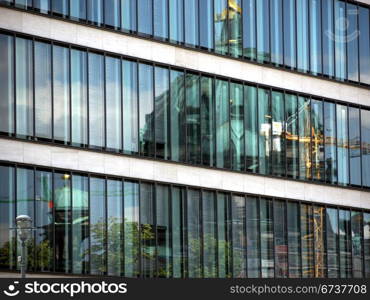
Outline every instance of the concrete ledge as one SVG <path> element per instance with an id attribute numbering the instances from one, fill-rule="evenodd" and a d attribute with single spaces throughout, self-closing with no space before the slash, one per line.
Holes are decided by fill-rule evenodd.
<path id="1" fill-rule="evenodd" d="M 290 90 L 311 94 L 322 97 L 370 106 L 370 93 L 368 89 L 330 81 L 305 75 L 239 61 L 228 58 L 177 47 L 173 45 L 151 41 L 107 31 L 100 30 L 100 29 L 33 14 L 3 7 L 0 7 L 0 28 L 54 40 L 83 46 L 152 61 L 214 74 Z"/>
<path id="2" fill-rule="evenodd" d="M 236 192 L 262 195 L 338 205 L 349 206 L 366 209 L 370 209 L 370 192 L 294 181 L 277 178 L 271 178 L 248 174 L 244 174 L 227 171 L 190 166 L 166 162 L 143 159 L 106 153 L 101 153 L 52 145 L 47 145 L 0 138 L 0 160 L 19 163 L 32 164 L 40 166 L 61 168 L 76 171 L 81 171 L 133 178 L 150 180 L 176 184 L 184 184 L 203 188 L 218 189 Z"/>

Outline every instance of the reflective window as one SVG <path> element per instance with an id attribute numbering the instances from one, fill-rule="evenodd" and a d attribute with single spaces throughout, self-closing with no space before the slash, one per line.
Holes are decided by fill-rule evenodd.
<path id="1" fill-rule="evenodd" d="M 278 66 L 283 64 L 283 29 L 282 8 L 283 10 L 282 4 L 283 0 L 272 0 L 270 3 L 270 7 L 271 13 L 270 11 L 271 21 L 270 25 L 271 27 L 271 62 Z"/>
<path id="2" fill-rule="evenodd" d="M 323 105 L 322 101 L 312 99 L 311 104 L 311 118 L 312 134 L 311 139 L 312 139 L 311 143 L 312 149 L 311 148 L 312 162 L 312 177 L 314 180 L 323 181 L 324 179 L 325 164 L 324 157 L 324 128 L 323 109 Z"/>
<path id="3" fill-rule="evenodd" d="M 67 0 L 51 0 L 52 10 L 54 14 L 61 16 L 67 16 L 69 13 L 69 1 Z"/>
<path id="4" fill-rule="evenodd" d="M 259 140 L 259 173 L 264 174 L 270 174 L 270 164 L 271 142 L 271 122 L 270 99 L 270 91 L 265 89 L 259 88 L 258 91 L 258 118 Z"/>
<path id="5" fill-rule="evenodd" d="M 242 84 L 230 83 L 230 103 L 231 101 L 230 110 L 230 126 L 231 134 L 230 132 L 231 141 L 231 168 L 235 170 L 244 170 L 245 160 L 245 150 L 244 152 L 245 145 L 244 136 L 245 132 L 244 127 L 244 107 L 243 88 Z"/>
<path id="6" fill-rule="evenodd" d="M 299 173 L 300 179 L 306 180 L 311 178 L 311 167 L 310 169 L 311 161 L 311 135 L 310 112 L 310 99 L 299 96 L 298 99 L 298 117 L 299 125 L 298 123 L 299 133 Z"/>
<path id="7" fill-rule="evenodd" d="M 327 277 L 332 278 L 338 278 L 339 272 L 339 258 L 338 251 L 339 243 L 338 245 L 339 239 L 338 214 L 338 210 L 333 208 L 326 208 L 326 228 L 327 250 Z"/>
<path id="8" fill-rule="evenodd" d="M 200 39 L 199 43 L 201 48 L 211 50 L 209 49 L 214 49 L 213 40 L 214 31 L 213 24 L 213 6 L 214 0 L 200 0 L 199 3 L 199 17 L 200 15 L 199 24 L 199 35 L 200 33 L 199 39 Z"/>
<path id="9" fill-rule="evenodd" d="M 325 146 L 325 176 L 326 182 L 335 184 L 337 181 L 337 155 L 336 146 L 337 142 L 336 133 L 336 116 L 335 105 L 334 103 L 324 102 L 324 124 Z"/>
<path id="10" fill-rule="evenodd" d="M 309 45 L 309 39 L 308 16 L 308 0 L 301 0 L 296 2 L 296 9 L 297 13 L 296 17 L 297 27 L 297 69 L 303 72 L 307 72 L 309 67 L 309 56 L 308 58 L 309 47 L 306 45 Z"/>
<path id="11" fill-rule="evenodd" d="M 302 256 L 301 260 L 302 266 L 302 278 L 314 277 L 314 241 L 313 232 L 314 228 L 313 219 L 313 206 L 306 204 L 301 204 L 300 209 L 300 214 L 301 220 L 300 224 L 301 228 L 301 250 Z"/>
<path id="12" fill-rule="evenodd" d="M 246 256 L 245 247 L 246 243 L 245 236 L 245 196 L 237 196 L 233 195 L 232 198 L 231 212 L 232 216 L 232 250 L 233 264 L 232 268 L 233 272 L 233 278 L 246 278 Z"/>
<path id="13" fill-rule="evenodd" d="M 216 255 L 217 251 L 217 241 L 216 228 L 217 230 L 216 221 L 216 212 L 215 193 L 206 191 L 204 191 L 202 195 L 202 202 L 203 240 L 203 277 L 208 278 L 212 278 L 217 277 L 217 265 L 216 267 L 217 259 Z"/>
<path id="14" fill-rule="evenodd" d="M 70 141 L 70 110 L 69 87 L 70 74 L 69 71 L 70 65 L 69 67 L 70 54 L 69 49 L 64 47 L 54 46 L 53 49 L 53 80 L 54 100 L 53 107 L 54 129 L 54 139 L 62 142 L 66 143 Z"/>
<path id="15" fill-rule="evenodd" d="M 82 51 L 71 49 L 71 96 L 72 134 L 72 138 L 71 136 L 72 143 L 80 146 L 87 145 L 88 142 L 87 137 L 88 133 L 87 132 L 87 53 Z"/>
<path id="16" fill-rule="evenodd" d="M 153 67 L 149 65 L 143 64 L 139 64 L 139 92 L 138 96 L 139 106 L 139 141 L 140 153 L 145 156 L 154 156 L 154 116 L 153 89 Z"/>
<path id="17" fill-rule="evenodd" d="M 88 68 L 89 102 L 89 106 L 88 110 L 89 114 L 89 143 L 91 147 L 103 148 L 105 145 L 105 132 L 104 134 L 105 121 L 104 114 L 102 115 L 105 106 L 104 99 L 104 56 L 93 53 L 88 53 Z"/>
<path id="18" fill-rule="evenodd" d="M 176 43 L 183 43 L 184 41 L 184 5 L 183 0 L 170 0 L 169 3 L 170 15 L 169 13 L 170 23 L 170 41 Z M 205 1 L 200 1 L 203 2 Z"/>
<path id="19" fill-rule="evenodd" d="M 169 137 L 170 133 L 169 120 L 169 104 L 170 106 L 169 97 L 169 69 L 163 68 L 155 67 L 155 129 L 155 135 L 156 157 L 164 159 L 170 159 L 170 150 Z"/>
<path id="20" fill-rule="evenodd" d="M 363 258 L 362 245 L 363 241 L 362 228 L 362 222 L 363 220 L 362 213 L 357 211 L 351 211 L 351 232 L 352 254 L 352 273 L 354 278 L 363 278 Z"/>
<path id="21" fill-rule="evenodd" d="M 283 16 L 284 20 L 283 24 L 284 32 L 284 63 L 287 67 L 291 67 L 292 69 L 296 68 L 296 25 L 295 27 L 296 11 L 295 0 L 283 0 L 284 14 Z"/>
<path id="22" fill-rule="evenodd" d="M 363 223 L 364 241 L 364 245 L 363 243 L 364 251 L 364 263 L 365 267 L 364 271 L 364 277 L 369 278 L 370 276 L 370 213 L 364 213 L 363 216 Z"/>
<path id="23" fill-rule="evenodd" d="M 81 20 L 85 20 L 86 18 L 86 0 L 72 0 L 74 1 L 70 1 L 70 16 L 72 19 Z M 48 0 L 46 0 L 47 3 Z"/>
<path id="24" fill-rule="evenodd" d="M 168 5 L 167 0 L 153 0 L 153 5 L 154 13 L 153 11 L 154 21 L 154 36 L 163 39 L 167 39 L 168 37 Z"/>
<path id="25" fill-rule="evenodd" d="M 216 101 L 215 99 L 216 111 L 216 116 L 215 114 L 216 122 L 216 166 L 220 168 L 228 168 L 230 164 L 229 154 L 230 144 L 229 127 L 230 129 L 229 114 L 229 110 L 230 106 L 229 99 L 228 82 L 226 81 L 216 79 L 215 93 Z"/>
<path id="26" fill-rule="evenodd" d="M 138 98 L 137 89 L 138 85 L 137 80 L 137 64 L 133 62 L 124 60 L 122 62 L 122 69 L 123 89 L 122 93 L 123 97 L 123 142 L 124 142 L 123 147 L 124 153 L 131 154 L 138 153 L 139 149 L 138 148 Z"/>
<path id="27" fill-rule="evenodd" d="M 261 198 L 260 201 L 260 231 L 261 269 L 261 274 L 262 278 L 270 278 L 274 277 L 274 244 L 273 221 L 273 205 L 272 200 L 265 199 Z"/>
<path id="28" fill-rule="evenodd" d="M 125 31 L 132 32 L 137 30 L 137 0 L 122 0 L 121 3 L 121 22 L 122 30 Z"/>
<path id="29" fill-rule="evenodd" d="M 255 0 L 243 0 L 242 4 L 243 10 L 243 53 L 244 57 L 252 60 L 256 60 L 256 28 L 255 24 L 256 20 L 256 9 Z"/>
<path id="30" fill-rule="evenodd" d="M 200 91 L 200 79 L 198 75 L 191 74 L 187 74 L 185 83 L 186 87 L 186 116 L 187 152 L 187 161 L 193 164 L 200 164 L 201 158 L 201 151 L 200 147 L 201 143 L 200 112 L 200 99 L 199 95 Z"/>
<path id="31" fill-rule="evenodd" d="M 347 106 L 336 104 L 337 114 L 337 144 L 338 166 L 338 184 L 345 185 L 349 184 L 348 172 L 349 174 L 348 163 L 348 125 Z"/>
<path id="32" fill-rule="evenodd" d="M 122 272 L 123 252 L 122 246 L 123 244 L 122 222 L 123 222 L 122 214 L 123 198 L 122 181 L 118 180 L 107 180 L 106 186 L 107 188 L 107 245 L 108 252 L 107 269 L 107 275 L 120 276 Z"/>
<path id="33" fill-rule="evenodd" d="M 348 128 L 349 142 L 348 148 L 349 146 L 350 172 L 350 184 L 352 185 L 361 186 L 361 149 L 360 140 L 361 142 L 360 133 L 360 110 L 356 108 L 349 107 L 348 112 L 348 120 L 349 124 Z"/>
<path id="34" fill-rule="evenodd" d="M 323 45 L 322 43 L 323 49 L 323 74 L 329 77 L 333 77 L 334 75 L 334 33 L 335 35 L 334 28 L 333 1 L 333 0 L 326 0 L 322 2 L 322 29 L 324 33 L 322 37 L 323 37 Z"/>
<path id="35" fill-rule="evenodd" d="M 118 0 L 105 0 L 104 3 L 104 20 L 105 26 L 109 28 L 118 29 L 120 26 L 120 1 Z"/>
<path id="36" fill-rule="evenodd" d="M 33 0 L 33 5 L 34 9 L 35 9 L 40 12 L 45 14 L 50 13 L 50 5 L 49 0 Z M 8 0 L 4 2 L 13 2 L 12 0 Z M 72 2 L 74 2 L 73 0 Z"/>
<path id="37" fill-rule="evenodd" d="M 288 277 L 288 254 L 286 224 L 286 207 L 285 202 L 281 201 L 274 201 L 274 235 L 275 241 L 274 239 L 275 257 L 275 277 L 282 278 Z"/>
<path id="38" fill-rule="evenodd" d="M 199 15 L 198 6 L 199 8 L 198 0 L 186 0 L 184 1 L 185 23 L 185 44 L 189 46 L 195 46 L 199 45 Z"/>
<path id="39" fill-rule="evenodd" d="M 288 258 L 288 262 L 289 278 L 298 278 L 302 276 L 301 261 L 301 248 L 300 217 L 300 213 L 299 204 L 292 202 L 287 202 L 287 212 L 288 246 L 288 251 L 289 255 Z"/>
<path id="40" fill-rule="evenodd" d="M 72 234 L 72 272 L 76 274 L 87 274 L 89 271 L 89 239 L 90 235 L 89 230 L 89 198 L 88 177 L 75 174 L 72 178 L 72 201 L 71 212 Z"/>
<path id="41" fill-rule="evenodd" d="M 245 138 L 246 144 L 245 148 L 246 156 L 246 170 L 254 173 L 258 172 L 258 163 L 259 158 L 258 153 L 258 127 L 257 104 L 257 88 L 252 86 L 245 86 L 244 94 L 245 100 Z"/>
<path id="42" fill-rule="evenodd" d="M 260 218 L 258 209 L 258 205 L 259 199 L 254 197 L 248 196 L 246 202 L 246 225 L 247 243 L 246 241 L 247 249 L 247 256 L 248 278 L 257 278 L 262 276 L 260 271 L 262 260 L 261 262 L 260 249 L 260 226 L 259 222 Z"/>
<path id="43" fill-rule="evenodd" d="M 315 269 L 314 276 L 317 278 L 321 278 L 326 277 L 327 262 L 326 261 L 327 256 L 326 255 L 325 232 L 325 217 L 326 215 L 325 208 L 321 206 L 314 206 L 313 208 L 314 242 L 315 255 L 314 259 L 315 265 Z"/>
<path id="44" fill-rule="evenodd" d="M 221 54 L 227 54 L 228 52 L 228 41 L 227 18 L 228 15 L 227 10 L 227 1 L 229 0 L 214 0 L 214 25 L 215 35 L 214 40 L 215 38 L 215 52 Z"/>
<path id="45" fill-rule="evenodd" d="M 16 112 L 16 131 L 19 136 L 25 137 L 33 135 L 33 70 L 33 60 L 32 41 L 30 40 L 20 38 L 16 38 Z"/>
<path id="46" fill-rule="evenodd" d="M 271 168 L 272 170 L 272 174 L 279 176 L 285 176 L 285 147 L 284 126 L 285 119 L 284 104 L 284 96 L 281 92 L 272 91 L 271 97 L 272 97 L 271 103 L 272 117 L 272 154 L 272 164 Z"/>
<path id="47" fill-rule="evenodd" d="M 200 278 L 202 273 L 201 270 L 200 235 L 200 193 L 198 190 L 194 190 L 190 189 L 187 195 L 187 226 L 188 258 L 188 278 Z"/>
<path id="48" fill-rule="evenodd" d="M 1 93 L 0 112 L 0 132 L 5 133 L 14 133 L 14 67 L 14 40 L 12 36 L 0 34 L 0 89 Z"/>
<path id="49" fill-rule="evenodd" d="M 350 237 L 351 231 L 350 233 L 351 223 L 351 216 L 350 211 L 346 210 L 339 210 L 339 242 L 340 274 L 340 278 L 352 278 L 352 263 L 351 259 L 352 251 L 350 241 Z"/>
<path id="50" fill-rule="evenodd" d="M 286 148 L 286 166 L 287 176 L 293 178 L 299 178 L 299 168 L 298 170 L 299 162 L 299 154 L 298 125 L 298 110 L 297 97 L 296 95 L 286 94 L 285 97 L 285 108 L 286 126 L 285 130 Z"/>
<path id="51" fill-rule="evenodd" d="M 242 52 L 242 0 L 228 0 L 228 17 L 229 49 L 230 55 L 236 57 L 241 57 L 243 53 Z"/>
<path id="52" fill-rule="evenodd" d="M 99 26 L 103 23 L 103 0 L 89 0 L 91 1 L 87 1 L 87 16 L 88 22 L 93 24 Z M 59 0 L 55 0 L 57 1 Z"/>
<path id="53" fill-rule="evenodd" d="M 262 63 L 270 61 L 270 40 L 269 19 L 270 21 L 269 14 L 269 6 L 270 0 L 257 0 L 256 3 L 256 9 L 257 31 L 257 61 Z"/>
<path id="54" fill-rule="evenodd" d="M 363 186 L 368 187 L 370 187 L 370 111 L 366 110 L 361 110 L 361 127 L 362 157 L 362 182 Z"/>
<path id="55" fill-rule="evenodd" d="M 229 206 L 230 196 L 227 194 L 221 193 L 217 193 L 217 203 L 216 201 L 217 208 L 217 236 L 218 240 L 217 245 L 218 272 L 218 277 L 223 278 L 230 277 L 230 253 L 229 249 L 230 245 L 230 238 L 228 233 L 229 215 L 230 210 Z"/>
<path id="56" fill-rule="evenodd" d="M 106 146 L 109 149 L 113 149 L 117 151 L 122 148 L 122 121 L 121 110 L 122 112 L 121 93 L 122 90 L 121 85 L 121 61 L 117 58 L 110 57 L 106 57 L 105 62 L 105 78 L 106 116 L 107 121 L 106 128 L 106 133 L 107 137 Z"/>
<path id="57" fill-rule="evenodd" d="M 359 13 L 356 5 L 347 2 L 346 14 L 348 22 L 347 35 L 346 39 L 347 41 L 347 58 L 348 76 L 348 80 L 353 81 L 359 81 L 359 59 L 358 55 L 359 51 L 358 46 L 359 41 L 358 30 L 358 15 Z"/>
<path id="58" fill-rule="evenodd" d="M 23 8 L 28 9 L 26 8 L 31 8 L 32 6 L 32 0 L 14 0 L 15 4 L 16 7 Z M 11 0 L 12 2 L 14 1 L 12 0 Z M 54 1 L 56 0 L 52 0 Z"/>
<path id="59" fill-rule="evenodd" d="M 184 228 L 183 209 L 184 203 L 186 196 L 186 192 L 184 188 L 177 187 L 173 187 L 171 195 L 171 202 L 172 212 L 171 210 L 172 218 L 172 235 L 171 239 L 172 255 L 172 277 L 176 278 L 180 278 L 184 276 L 184 255 L 185 251 L 184 246 L 184 237 L 183 232 Z"/>
<path id="60" fill-rule="evenodd" d="M 201 136 L 202 140 L 201 144 L 202 158 L 202 165 L 213 166 L 215 165 L 215 122 L 214 106 L 213 83 L 214 83 L 212 78 L 204 77 L 202 76 L 200 80 L 201 88 L 200 95 L 201 107 L 200 111 L 201 115 L 200 119 L 201 125 Z"/>
<path id="61" fill-rule="evenodd" d="M 346 16 L 345 6 L 345 2 L 337 0 L 335 0 L 335 47 L 335 75 L 337 79 L 342 80 L 346 79 L 346 47 L 346 27 L 348 26 Z"/>
<path id="62" fill-rule="evenodd" d="M 153 24 L 153 18 L 152 14 L 153 6 L 152 0 L 137 0 L 138 25 L 138 32 L 145 35 L 152 35 L 153 33 L 152 22 Z"/>
<path id="63" fill-rule="evenodd" d="M 370 31 L 369 27 L 370 17 L 370 9 L 363 7 L 359 7 L 359 32 L 360 36 L 359 37 L 360 69 L 360 81 L 363 83 L 370 84 L 370 58 L 369 60 L 370 54 Z"/>
<path id="64" fill-rule="evenodd" d="M 321 12 L 322 0 L 309 0 L 309 14 L 310 34 L 309 39 L 310 37 L 310 67 L 311 73 L 316 74 L 322 74 L 322 35 Z"/>

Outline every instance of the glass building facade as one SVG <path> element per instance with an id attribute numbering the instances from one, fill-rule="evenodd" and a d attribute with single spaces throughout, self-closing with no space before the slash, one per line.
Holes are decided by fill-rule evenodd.
<path id="1" fill-rule="evenodd" d="M 42 40 L 26 38 L 20 35 L 2 32 L 0 36 L 1 91 L 0 130 L 2 135 L 23 139 L 48 142 L 72 146 L 139 156 L 209 167 L 346 186 L 370 188 L 370 108 L 285 90 L 281 90 L 188 70 L 146 62 Z"/>
<path id="2" fill-rule="evenodd" d="M 370 211 L 359 209 L 324 205 L 285 199 L 265 197 L 154 182 L 132 180 L 127 178 L 108 177 L 104 175 L 75 172 L 17 164 L 0 164 L 0 268 L 14 270 L 19 268 L 16 257 L 19 253 L 15 231 L 9 228 L 14 227 L 15 215 L 26 214 L 31 216 L 36 229 L 28 243 L 28 270 L 33 271 L 136 277 L 195 278 L 272 278 L 301 278 L 318 277 L 341 278 L 370 278 Z"/>
<path id="3" fill-rule="evenodd" d="M 370 85 L 370 39 L 369 28 L 370 8 L 364 4 L 339 0 L 183 0 L 132 0 L 128 1 L 108 0 L 65 0 L 61 1 L 47 0 L 32 1 L 20 0 L 0 0 L 1 4 L 79 22 L 85 24 L 159 40 L 252 61 L 342 81 Z"/>

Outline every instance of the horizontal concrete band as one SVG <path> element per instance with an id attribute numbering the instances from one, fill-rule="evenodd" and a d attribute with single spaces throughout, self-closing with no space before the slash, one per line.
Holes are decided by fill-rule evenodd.
<path id="1" fill-rule="evenodd" d="M 242 62 L 233 59 L 181 48 L 176 46 L 138 38 L 82 25 L 1 7 L 0 12 L 0 28 L 64 42 L 115 53 L 186 68 L 252 82 L 314 95 L 363 105 L 370 106 L 370 90 L 363 88 L 326 80 L 246 62 Z"/>
<path id="2" fill-rule="evenodd" d="M 189 166 L 185 165 L 105 153 L 101 153 L 52 145 L 46 145 L 0 138 L 0 160 L 5 161 L 66 169 L 76 171 L 80 171 L 163 182 L 215 189 L 285 198 L 323 203 L 356 207 L 370 209 L 370 192 L 349 189 L 281 179 L 277 179 L 260 176 L 213 169 Z"/>

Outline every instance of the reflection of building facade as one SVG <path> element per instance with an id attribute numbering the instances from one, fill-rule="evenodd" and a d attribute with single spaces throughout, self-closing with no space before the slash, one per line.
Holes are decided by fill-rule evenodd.
<path id="1" fill-rule="evenodd" d="M 176 0 L 94 1 L 95 6 L 83 1 L 34 1 L 27 6 L 23 1 L 0 1 L 0 269 L 19 269 L 16 257 L 20 250 L 13 227 L 15 215 L 29 214 L 37 229 L 28 245 L 30 271 L 138 277 L 243 277 L 304 277 L 370 277 L 370 115 L 368 93 L 369 28 L 370 8 L 366 5 L 342 1 L 298 0 Z M 323 34 L 331 26 L 328 21 L 346 14 L 348 9 L 356 9 L 359 18 L 348 20 L 349 28 L 366 32 L 343 48 L 343 43 L 334 43 Z M 46 32 L 40 28 L 54 28 Z"/>

